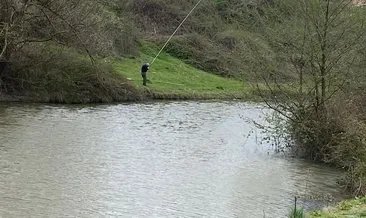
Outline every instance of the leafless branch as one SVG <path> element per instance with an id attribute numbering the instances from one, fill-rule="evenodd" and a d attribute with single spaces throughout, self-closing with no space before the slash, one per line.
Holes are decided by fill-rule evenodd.
<path id="1" fill-rule="evenodd" d="M 49 7 L 45 7 L 41 5 L 39 5 L 43 8 L 49 11 L 59 18 L 61 20 L 70 28 L 73 33 L 77 38 L 81 45 L 82 45 L 84 49 L 87 53 L 93 65 L 95 62 L 95 61 L 89 50 L 80 37 L 77 31 L 71 23 L 69 22 L 57 12 L 52 9 Z"/>
<path id="2" fill-rule="evenodd" d="M 8 29 L 9 29 L 7 25 L 5 27 L 4 40 L 4 44 L 0 54 L 0 60 L 4 58 L 4 55 L 6 51 L 8 44 Z"/>

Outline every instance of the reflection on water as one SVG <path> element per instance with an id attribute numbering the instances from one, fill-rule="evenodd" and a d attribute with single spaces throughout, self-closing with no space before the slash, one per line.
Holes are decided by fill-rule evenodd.
<path id="1" fill-rule="evenodd" d="M 21 105 L 0 106 L 0 217 L 134 217 L 261 217 L 265 214 L 269 217 L 285 217 L 292 203 L 294 196 L 330 195 L 335 198 L 341 197 L 336 183 L 339 173 L 331 169 L 297 160 L 288 159 L 274 155 L 269 145 L 260 145 L 256 143 L 261 136 L 259 131 L 251 123 L 245 122 L 247 117 L 261 123 L 266 112 L 258 105 L 230 102 L 178 102 L 168 103 L 105 105 L 91 107 L 69 106 Z M 320 202 L 308 200 L 304 197 L 303 201 L 308 207 Z"/>

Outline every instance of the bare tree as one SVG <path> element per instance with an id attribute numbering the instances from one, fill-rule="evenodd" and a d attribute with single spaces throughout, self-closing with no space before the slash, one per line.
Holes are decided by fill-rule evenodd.
<path id="1" fill-rule="evenodd" d="M 312 138 L 308 150 L 313 159 L 323 159 L 316 154 L 326 154 L 325 150 L 329 142 L 330 136 L 327 105 L 332 98 L 348 84 L 350 76 L 354 73 L 352 67 L 356 58 L 358 58 L 357 49 L 361 43 L 361 39 L 365 34 L 363 23 L 350 0 L 299 0 L 293 1 L 284 0 L 278 1 L 266 10 L 261 22 L 267 25 L 267 30 L 272 45 L 278 54 L 281 72 L 295 75 L 295 80 L 283 82 L 277 75 L 263 77 L 265 85 L 257 86 L 268 106 L 279 112 L 288 118 L 295 138 L 299 139 L 301 143 Z"/>
<path id="2" fill-rule="evenodd" d="M 296 112 L 299 107 L 306 108 L 313 108 L 317 114 L 325 115 L 325 107 L 328 100 L 347 83 L 348 76 L 352 70 L 351 66 L 356 56 L 355 52 L 357 47 L 361 42 L 360 38 L 364 35 L 363 28 L 363 23 L 356 20 L 357 13 L 353 13 L 352 5 L 349 0 L 314 0 L 306 1 L 302 1 L 296 1 L 297 3 L 285 9 L 297 11 L 299 17 L 297 22 L 292 22 L 283 21 L 291 24 L 283 29 L 270 29 L 269 32 L 273 40 L 272 42 L 284 56 L 283 70 L 288 71 L 296 76 L 297 80 L 296 84 L 281 84 L 276 77 L 264 78 L 267 87 L 276 99 L 272 99 L 279 104 L 269 104 L 275 108 L 281 107 L 281 111 L 293 108 Z M 294 99 L 288 92 L 295 92 L 297 98 Z M 285 100 L 281 103 L 277 99 Z"/>
<path id="3" fill-rule="evenodd" d="M 92 55 L 102 50 L 112 50 L 113 43 L 108 34 L 112 30 L 105 25 L 112 24 L 111 17 L 101 6 L 97 1 L 59 0 L 61 1 L 47 0 L 0 0 L 0 61 L 7 61 L 13 52 L 30 43 L 40 43 L 50 41 L 61 44 L 64 44 L 83 49 L 90 57 L 93 61 Z M 117 25 L 118 21 L 114 21 L 114 25 L 119 26 Z"/>

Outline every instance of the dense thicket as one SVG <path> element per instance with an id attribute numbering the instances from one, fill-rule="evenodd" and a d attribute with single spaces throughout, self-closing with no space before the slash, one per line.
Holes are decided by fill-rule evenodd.
<path id="1" fill-rule="evenodd" d="M 123 100 L 131 98 L 124 93 L 137 93 L 131 86 L 126 83 L 120 75 L 115 75 L 111 67 L 96 63 L 98 58 L 113 55 L 129 55 L 137 53 L 137 41 L 130 23 L 117 16 L 97 1 L 66 1 L 38 0 L 0 0 L 0 92 L 12 95 L 27 95 L 31 97 L 42 93 L 40 98 L 34 98 L 41 101 L 78 102 Z M 115 78 L 114 82 L 107 78 Z M 80 93 L 85 93 L 81 98 Z"/>

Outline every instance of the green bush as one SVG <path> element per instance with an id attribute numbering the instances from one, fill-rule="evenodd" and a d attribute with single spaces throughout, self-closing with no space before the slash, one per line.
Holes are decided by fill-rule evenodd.
<path id="1" fill-rule="evenodd" d="M 301 209 L 298 209 L 294 210 L 296 209 L 291 210 L 288 216 L 288 218 L 305 218 L 305 213 L 303 209 L 304 208 L 299 208 Z"/>
<path id="2" fill-rule="evenodd" d="M 124 78 L 119 74 L 113 71 L 111 65 L 103 61 L 97 61 L 93 64 L 89 58 L 72 49 L 48 44 L 44 44 L 41 46 L 29 46 L 24 48 L 12 56 L 11 67 L 11 71 L 2 76 L 3 85 L 2 90 L 8 94 L 17 95 L 32 96 L 34 101 L 40 101 L 62 103 L 114 102 L 115 101 L 134 100 L 138 100 L 140 96 L 136 89 Z"/>

